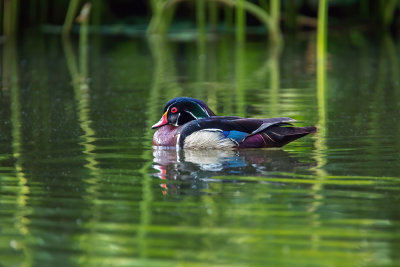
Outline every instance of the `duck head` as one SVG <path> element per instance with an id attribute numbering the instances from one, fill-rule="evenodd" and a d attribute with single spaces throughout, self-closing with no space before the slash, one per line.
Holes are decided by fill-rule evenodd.
<path id="1" fill-rule="evenodd" d="M 151 129 L 154 129 L 168 124 L 176 126 L 179 126 L 191 121 L 216 115 L 213 112 L 205 103 L 199 100 L 193 98 L 187 97 L 179 97 L 168 101 L 164 108 L 163 115 L 160 120 L 160 121 L 153 125 Z"/>

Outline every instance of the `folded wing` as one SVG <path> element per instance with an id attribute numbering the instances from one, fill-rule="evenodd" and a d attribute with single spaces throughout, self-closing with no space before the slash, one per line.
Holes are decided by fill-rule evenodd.
<path id="1" fill-rule="evenodd" d="M 192 140 L 193 138 L 192 134 L 200 131 L 214 133 L 216 138 L 223 142 L 227 139 L 233 141 L 237 147 L 243 148 L 274 147 L 280 147 L 303 136 L 316 131 L 316 127 L 295 127 L 289 122 L 294 122 L 295 120 L 286 117 L 263 119 L 232 117 L 227 117 L 213 116 L 211 117 L 192 121 L 186 124 L 185 125 L 180 133 L 179 144 L 180 147 L 184 147 L 185 139 L 190 136 Z"/>

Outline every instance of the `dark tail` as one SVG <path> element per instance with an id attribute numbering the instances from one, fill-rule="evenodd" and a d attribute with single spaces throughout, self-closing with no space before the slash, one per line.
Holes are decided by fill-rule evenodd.
<path id="1" fill-rule="evenodd" d="M 312 126 L 304 127 L 281 126 L 273 126 L 266 129 L 260 133 L 265 143 L 265 147 L 281 147 L 289 143 L 310 133 L 315 133 L 317 130 L 317 128 Z"/>

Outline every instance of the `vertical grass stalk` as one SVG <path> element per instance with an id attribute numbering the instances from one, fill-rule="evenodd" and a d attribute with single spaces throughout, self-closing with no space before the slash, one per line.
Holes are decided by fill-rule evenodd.
<path id="1" fill-rule="evenodd" d="M 245 48 L 244 43 L 240 42 L 236 44 L 235 53 L 235 59 L 236 63 L 235 68 L 235 94 L 236 98 L 235 101 L 237 105 L 236 113 L 238 116 L 245 117 L 246 107 L 245 93 L 246 85 L 245 83 L 246 79 L 246 69 Z"/>
<path id="2" fill-rule="evenodd" d="M 325 196 L 321 192 L 324 186 L 323 182 L 326 178 L 328 174 L 324 169 L 327 162 L 326 155 L 327 145 L 326 136 L 327 132 L 326 127 L 327 127 L 326 118 L 327 109 L 326 104 L 326 78 L 326 63 L 327 43 L 326 45 L 327 37 L 327 18 L 328 8 L 327 10 L 328 0 L 319 0 L 317 39 L 317 93 L 318 115 L 318 133 L 316 137 L 315 147 L 317 152 L 315 158 L 317 165 L 315 169 L 317 179 L 316 183 L 312 185 L 313 192 L 312 196 L 315 200 L 311 206 L 306 210 L 312 215 L 310 225 L 314 230 L 311 236 L 311 250 L 316 251 L 320 250 L 321 238 L 318 230 L 321 226 L 321 221 L 320 214 L 314 211 L 319 210 Z"/>
<path id="3" fill-rule="evenodd" d="M 271 40 L 276 43 L 279 43 L 280 39 L 281 39 L 280 34 L 280 4 L 281 6 L 280 0 L 271 0 L 270 15 L 271 16 L 270 31 Z"/>
<path id="4" fill-rule="evenodd" d="M 269 50 L 270 51 L 269 60 L 270 83 L 270 102 L 269 104 L 270 116 L 275 117 L 279 116 L 279 98 L 280 80 L 279 59 L 281 50 L 281 46 L 272 44 Z"/>
<path id="5" fill-rule="evenodd" d="M 80 29 L 79 48 L 79 66 L 80 70 L 81 78 L 82 79 L 86 80 L 88 75 L 88 25 L 91 7 L 91 3 L 86 3 L 82 8 L 81 12 L 77 20 L 81 25 Z"/>
<path id="6" fill-rule="evenodd" d="M 70 1 L 66 16 L 62 31 L 62 34 L 65 36 L 69 34 L 71 30 L 73 24 L 74 18 L 78 8 L 79 2 L 79 0 L 70 0 Z"/>
<path id="7" fill-rule="evenodd" d="M 321 135 L 326 132 L 324 128 L 326 121 L 325 90 L 325 69 L 326 65 L 327 33 L 327 4 L 328 0 L 319 0 L 318 18 L 317 41 L 317 93 L 319 113 L 319 118 L 321 125 L 322 129 L 320 131 Z"/>
<path id="8" fill-rule="evenodd" d="M 101 19 L 103 10 L 103 4 L 104 6 L 103 0 L 96 0 L 98 1 L 93 1 L 92 6 L 93 4 L 92 11 L 91 20 L 91 24 L 95 27 L 95 31 L 98 32 L 99 32 L 99 28 L 101 23 Z"/>
<path id="9" fill-rule="evenodd" d="M 267 1 L 268 0 L 260 0 L 258 1 L 261 8 L 265 10 L 269 10 L 269 5 Z"/>
<path id="10" fill-rule="evenodd" d="M 326 103 L 326 72 L 327 34 L 327 30 L 328 0 L 319 0 L 318 18 L 317 41 L 317 92 L 318 114 L 318 134 L 316 143 L 316 147 L 318 151 L 318 155 L 316 156 L 317 164 L 318 175 L 322 177 L 326 175 L 324 170 L 320 169 L 326 164 L 326 159 L 324 155 L 326 148 L 326 114 L 327 110 Z"/>
<path id="11" fill-rule="evenodd" d="M 209 12 L 209 23 L 211 30 L 215 31 L 217 27 L 218 19 L 218 6 L 216 1 L 210 1 L 208 2 Z"/>
<path id="12" fill-rule="evenodd" d="M 327 36 L 327 23 L 328 9 L 327 11 L 328 0 L 320 0 L 319 3 L 318 11 L 317 36 L 317 58 L 318 62 L 324 63 L 326 55 L 326 51 L 327 45 L 326 46 Z"/>
<path id="13" fill-rule="evenodd" d="M 151 3 L 152 17 L 149 24 L 147 31 L 148 34 L 153 33 L 161 33 L 160 30 L 162 22 L 163 12 L 163 0 L 153 0 L 149 3 Z"/>
<path id="14" fill-rule="evenodd" d="M 396 7 L 398 3 L 398 0 L 387 0 L 383 1 L 380 1 L 381 7 L 381 14 L 382 19 L 383 29 L 386 30 L 389 28 L 393 21 L 395 12 L 396 11 Z"/>
<path id="15" fill-rule="evenodd" d="M 230 30 L 232 28 L 233 22 L 233 10 L 230 6 L 226 5 L 224 8 L 224 16 L 225 24 L 224 22 L 225 31 Z"/>
<path id="16" fill-rule="evenodd" d="M 198 38 L 200 41 L 204 41 L 206 36 L 206 11 L 205 0 L 197 0 L 196 3 L 196 21 L 198 32 Z"/>
<path id="17" fill-rule="evenodd" d="M 298 25 L 297 21 L 298 9 L 298 5 L 297 7 L 298 2 L 295 0 L 290 0 L 288 4 L 287 11 L 286 10 L 287 15 L 287 19 L 285 19 L 285 26 L 289 29 L 293 31 L 294 31 L 297 29 Z"/>
<path id="18" fill-rule="evenodd" d="M 236 41 L 240 43 L 243 43 L 245 40 L 246 20 L 246 15 L 244 7 L 244 1 L 246 0 L 236 0 Z"/>
<path id="19" fill-rule="evenodd" d="M 3 21 L 4 17 L 3 10 L 5 3 L 4 5 L 5 0 L 1 1 L 3 2 L 0 2 L 0 35 L 2 34 L 3 28 Z"/>
<path id="20" fill-rule="evenodd" d="M 163 12 L 162 17 L 161 29 L 161 33 L 166 34 L 172 22 L 175 12 L 175 5 L 173 5 Z"/>
<path id="21" fill-rule="evenodd" d="M 11 18 L 12 34 L 14 34 L 18 28 L 18 24 L 19 6 L 19 0 L 12 0 L 11 9 Z"/>
<path id="22" fill-rule="evenodd" d="M 3 16 L 3 33 L 5 36 L 9 36 L 15 33 L 15 32 L 17 28 L 17 20 L 18 4 L 19 0 L 4 0 L 4 4 L 3 11 L 4 11 Z"/>

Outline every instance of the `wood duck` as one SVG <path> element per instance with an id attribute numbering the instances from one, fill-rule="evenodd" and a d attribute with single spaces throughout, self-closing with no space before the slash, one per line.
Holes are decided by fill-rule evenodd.
<path id="1" fill-rule="evenodd" d="M 168 101 L 164 108 L 163 115 L 159 121 L 151 127 L 154 129 L 158 128 L 153 137 L 153 146 L 164 146 L 168 147 L 175 146 L 178 148 L 192 148 L 197 149 L 201 148 L 216 149 L 257 148 L 282 147 L 288 143 L 308 134 L 316 132 L 316 127 L 311 126 L 307 127 L 295 127 L 290 123 L 296 121 L 290 118 L 284 117 L 262 119 L 250 118 L 244 118 L 232 116 L 218 116 L 202 101 L 188 97 L 179 97 Z"/>

